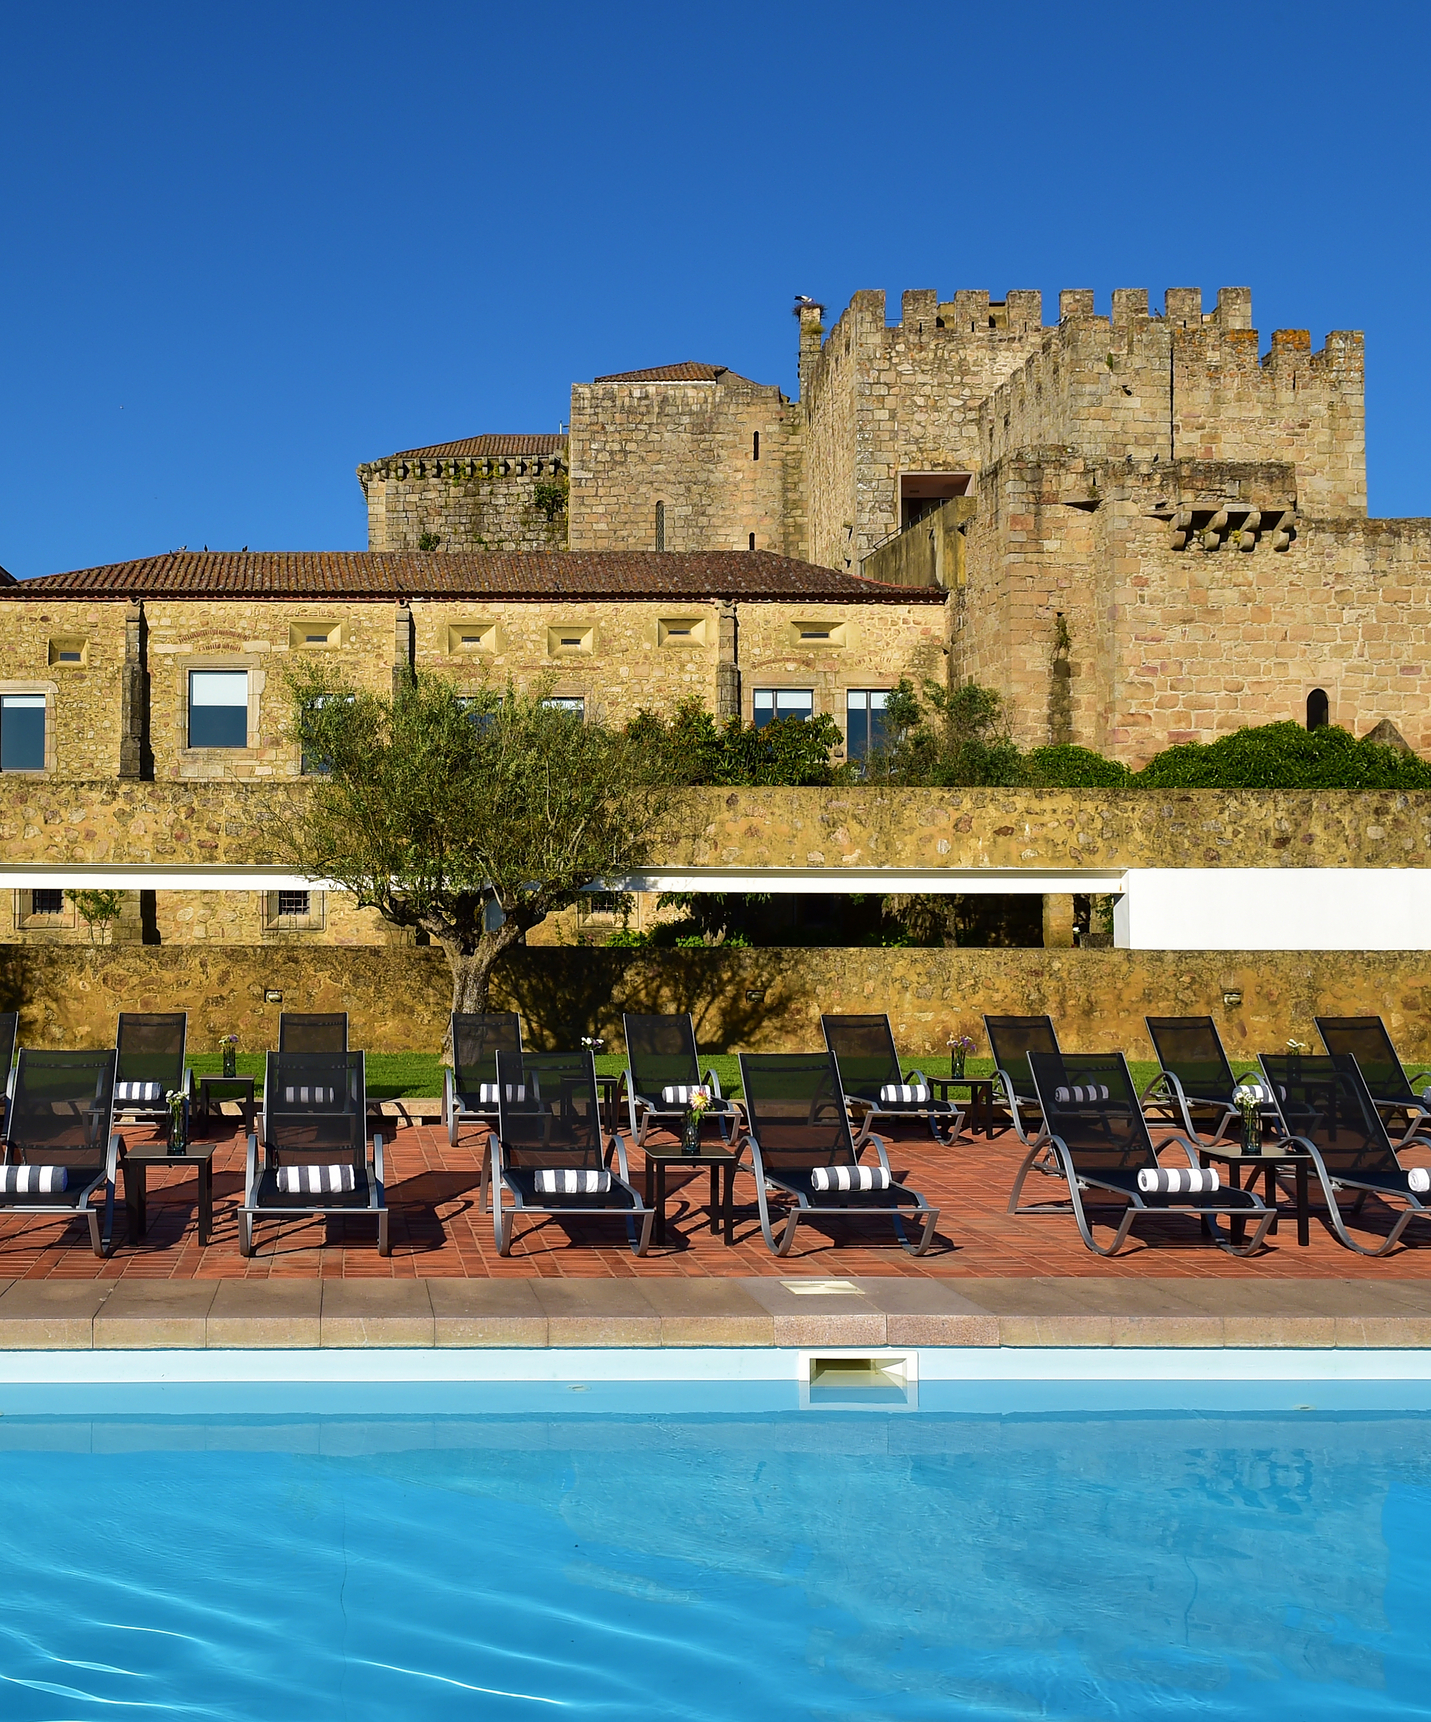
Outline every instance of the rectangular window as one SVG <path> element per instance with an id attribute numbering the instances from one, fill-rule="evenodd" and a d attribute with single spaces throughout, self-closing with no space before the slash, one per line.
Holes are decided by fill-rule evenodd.
<path id="1" fill-rule="evenodd" d="M 551 697 L 543 700 L 542 704 L 548 708 L 570 712 L 584 718 L 584 697 Z"/>
<path id="2" fill-rule="evenodd" d="M 277 894 L 277 913 L 280 918 L 302 917 L 306 918 L 310 913 L 310 892 L 301 890 L 280 890 Z"/>
<path id="3" fill-rule="evenodd" d="M 0 771 L 43 771 L 45 767 L 45 746 L 46 700 L 43 693 L 30 694 L 7 694 L 0 697 Z"/>
<path id="4" fill-rule="evenodd" d="M 61 916 L 64 912 L 64 894 L 62 889 L 54 889 L 44 888 L 31 891 L 30 915 L 35 917 L 44 916 Z"/>
<path id="5" fill-rule="evenodd" d="M 189 673 L 189 711 L 188 746 L 192 748 L 243 748 L 247 746 L 248 672 L 241 670 L 194 670 Z"/>
<path id="6" fill-rule="evenodd" d="M 755 689 L 753 696 L 753 722 L 758 729 L 775 720 L 793 718 L 807 720 L 814 716 L 814 697 L 812 689 Z"/>
<path id="7" fill-rule="evenodd" d="M 847 758 L 862 759 L 882 749 L 885 738 L 885 713 L 887 702 L 887 690 L 851 689 L 847 691 L 847 717 L 846 744 Z"/>

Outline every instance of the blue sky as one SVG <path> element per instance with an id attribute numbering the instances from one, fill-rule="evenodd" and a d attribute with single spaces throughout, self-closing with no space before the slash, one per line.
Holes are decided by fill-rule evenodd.
<path id="1" fill-rule="evenodd" d="M 794 389 L 795 292 L 837 308 L 859 287 L 925 287 L 1042 287 L 1050 320 L 1060 287 L 1094 287 L 1101 312 L 1113 287 L 1250 285 L 1263 342 L 1280 326 L 1366 330 L 1372 512 L 1431 515 L 1422 405 L 1431 384 L 1431 320 L 1427 316 L 1427 15 L 1418 6 L 1041 4 L 925 9 L 732 3 L 721 8 L 307 4 L 21 6 L 10 0 L 0 70 L 5 189 L 0 204 L 0 563 L 22 577 L 205 543 L 215 548 L 362 548 L 366 536 L 355 464 L 401 448 L 485 431 L 556 430 L 574 378 L 694 357 Z"/>

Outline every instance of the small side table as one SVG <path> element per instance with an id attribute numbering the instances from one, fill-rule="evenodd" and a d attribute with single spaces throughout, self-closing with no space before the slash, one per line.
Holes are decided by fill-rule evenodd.
<path id="1" fill-rule="evenodd" d="M 666 1239 L 666 1176 L 668 1167 L 708 1167 L 710 1172 L 710 1232 L 716 1235 L 724 1226 L 724 1242 L 728 1246 L 733 1244 L 733 1197 L 734 1177 L 741 1164 L 739 1150 L 721 1143 L 703 1143 L 698 1154 L 683 1153 L 678 1144 L 667 1147 L 645 1145 L 645 1200 L 655 1211 L 653 1242 L 664 1245 Z M 719 1188 L 724 1173 L 723 1195 Z"/>
<path id="2" fill-rule="evenodd" d="M 255 1078 L 251 1076 L 199 1076 L 198 1081 L 198 1098 L 194 1123 L 195 1133 L 207 1133 L 212 1103 L 225 1099 L 236 1099 L 241 1106 L 246 1134 L 253 1133 L 256 1110 L 255 1091 Z M 218 1093 L 218 1089 L 231 1092 Z"/>
<path id="3" fill-rule="evenodd" d="M 1294 1169 L 1297 1242 L 1301 1248 L 1310 1244 L 1310 1215 L 1308 1171 L 1311 1162 L 1308 1154 L 1292 1149 L 1280 1149 L 1276 1153 L 1244 1154 L 1231 1144 L 1220 1144 L 1214 1147 L 1199 1145 L 1199 1159 L 1205 1167 L 1210 1159 L 1227 1164 L 1229 1181 L 1235 1189 L 1254 1188 L 1259 1173 L 1264 1174 L 1264 1200 L 1274 1211 L 1278 1210 L 1276 1177 L 1279 1169 L 1290 1166 Z M 1245 1233 L 1245 1221 L 1234 1218 L 1230 1222 L 1235 1240 L 1239 1242 Z M 1238 1168 L 1250 1168 L 1245 1186 L 1239 1179 Z M 1274 1217 L 1268 1231 L 1274 1235 L 1278 1229 L 1278 1220 Z"/>
<path id="4" fill-rule="evenodd" d="M 624 1079 L 624 1071 L 609 1075 L 597 1074 L 595 1078 L 599 1094 L 599 1103 L 605 1115 L 607 1132 L 611 1133 L 620 1128 L 618 1115 L 620 1087 Z"/>
<path id="5" fill-rule="evenodd" d="M 996 1135 L 993 1102 L 994 1078 L 932 1077 L 927 1079 L 933 1089 L 941 1090 L 939 1098 L 948 1101 L 950 1088 L 968 1088 L 970 1095 L 968 1127 L 971 1134 L 976 1134 L 982 1128 L 987 1139 Z"/>
<path id="6" fill-rule="evenodd" d="M 211 1160 L 219 1145 L 214 1142 L 191 1142 L 185 1155 L 170 1155 L 162 1143 L 148 1143 L 126 1147 L 119 1161 L 124 1180 L 124 1195 L 127 1212 L 129 1236 L 132 1242 L 143 1237 L 147 1229 L 147 1170 L 150 1165 L 172 1168 L 196 1167 L 198 1174 L 198 1231 L 200 1245 L 206 1245 L 210 1240 L 213 1228 L 213 1214 Z"/>

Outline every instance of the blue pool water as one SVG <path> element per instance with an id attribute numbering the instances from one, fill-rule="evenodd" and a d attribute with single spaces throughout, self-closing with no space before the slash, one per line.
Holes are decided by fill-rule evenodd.
<path id="1" fill-rule="evenodd" d="M 1419 1412 L 1124 1412 L 839 1414 L 786 1411 L 615 1413 L 579 1407 L 442 1416 L 0 1416 L 0 1715 L 7 1722 L 155 1715 L 292 1722 L 528 1717 L 820 1718 L 822 1722 L 976 1717 L 1354 1719 L 1431 1714 L 1431 1417 Z"/>

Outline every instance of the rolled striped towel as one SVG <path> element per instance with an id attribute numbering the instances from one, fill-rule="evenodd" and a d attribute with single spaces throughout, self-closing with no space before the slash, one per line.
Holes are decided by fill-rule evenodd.
<path id="1" fill-rule="evenodd" d="M 279 1190 L 285 1194 L 300 1195 L 340 1194 L 352 1192 L 355 1188 L 355 1169 L 351 1163 L 336 1164 L 294 1165 L 279 1168 L 277 1176 Z"/>
<path id="2" fill-rule="evenodd" d="M 337 1092 L 335 1088 L 328 1086 L 297 1085 L 284 1087 L 285 1104 L 335 1104 Z"/>
<path id="3" fill-rule="evenodd" d="M 123 1081 L 115 1083 L 114 1094 L 116 1099 L 120 1101 L 155 1103 L 162 1101 L 164 1093 L 162 1084 L 152 1081 Z"/>
<path id="4" fill-rule="evenodd" d="M 501 1085 L 496 1083 L 483 1083 L 479 1085 L 478 1096 L 479 1104 L 498 1105 L 501 1098 Z M 526 1089 L 524 1085 L 515 1086 L 508 1084 L 505 1097 L 509 1103 L 516 1102 L 524 1102 L 526 1098 Z"/>
<path id="5" fill-rule="evenodd" d="M 1431 1190 L 1431 1172 L 1426 1168 L 1419 1167 L 1411 1169 L 1408 1173 L 1408 1187 L 1413 1193 L 1424 1194 Z"/>
<path id="6" fill-rule="evenodd" d="M 708 1103 L 712 1098 L 711 1090 L 705 1085 L 672 1085 L 663 1088 L 662 1093 L 663 1104 L 688 1106 L 697 1096 L 703 1096 Z"/>
<path id="7" fill-rule="evenodd" d="M 1077 1104 L 1107 1100 L 1111 1096 L 1107 1086 L 1098 1084 L 1087 1085 L 1069 1087 L 1061 1086 L 1056 1088 L 1054 1094 L 1055 1102 L 1062 1104 Z"/>
<path id="8" fill-rule="evenodd" d="M 68 1174 L 64 1165 L 0 1165 L 0 1194 L 57 1194 L 67 1190 Z"/>
<path id="9" fill-rule="evenodd" d="M 879 1100 L 886 1102 L 909 1104 L 926 1104 L 929 1098 L 929 1088 L 922 1084 L 901 1084 L 884 1084 L 880 1090 Z"/>
<path id="10" fill-rule="evenodd" d="M 535 1173 L 535 1188 L 538 1193 L 570 1195 L 590 1194 L 595 1195 L 609 1193 L 612 1183 L 611 1175 L 607 1170 L 543 1169 Z"/>
<path id="11" fill-rule="evenodd" d="M 1160 1169 L 1146 1168 L 1139 1171 L 1137 1181 L 1140 1194 L 1191 1194 L 1214 1193 L 1220 1188 L 1219 1174 L 1214 1168 L 1198 1169 L 1185 1168 Z"/>
<path id="12" fill-rule="evenodd" d="M 881 1166 L 845 1166 L 815 1167 L 811 1173 L 811 1187 L 818 1191 L 855 1191 L 886 1190 L 892 1187 L 891 1173 Z"/>

